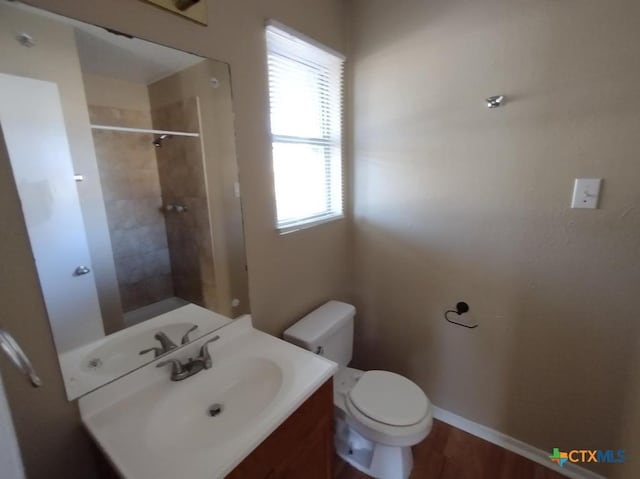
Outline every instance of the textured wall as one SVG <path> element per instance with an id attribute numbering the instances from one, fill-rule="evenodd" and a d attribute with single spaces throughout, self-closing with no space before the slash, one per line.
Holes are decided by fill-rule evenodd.
<path id="1" fill-rule="evenodd" d="M 630 358 L 640 331 L 636 301 L 640 288 L 640 191 L 636 183 L 640 175 L 640 122 L 639 3 L 632 0 L 602 1 L 416 0 L 358 0 L 353 2 L 354 180 L 357 323 L 357 364 L 368 367 L 391 367 L 418 381 L 436 405 L 542 448 L 626 448 L 619 436 L 629 373 L 638 366 Z M 573 177 L 603 177 L 605 181 L 600 210 L 569 209 Z M 442 311 L 459 300 L 467 300 L 481 327 L 470 331 L 444 322 Z M 504 108 L 491 111 L 484 106 L 484 97 L 503 93 L 510 99 Z"/>
<path id="2" fill-rule="evenodd" d="M 612 470 L 610 477 L 613 479 L 634 479 L 640 477 L 640 438 L 640 369 L 638 366 L 640 363 L 640 336 L 636 336 L 636 344 L 635 353 L 629 357 L 629 363 L 632 365 L 629 378 L 627 382 L 628 386 L 623 407 L 621 411 L 622 420 L 620 421 L 622 432 L 622 438 L 620 443 L 624 448 L 626 452 L 626 462 L 621 466 Z"/>

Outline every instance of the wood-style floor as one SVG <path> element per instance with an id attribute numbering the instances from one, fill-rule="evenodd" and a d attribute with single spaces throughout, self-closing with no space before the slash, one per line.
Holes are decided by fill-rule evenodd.
<path id="1" fill-rule="evenodd" d="M 566 479 L 565 477 L 550 469 L 481 439 L 439 421 L 435 420 L 432 431 L 425 441 L 413 448 L 414 464 L 411 479 Z M 335 479 L 367 479 L 369 478 L 336 457 Z"/>

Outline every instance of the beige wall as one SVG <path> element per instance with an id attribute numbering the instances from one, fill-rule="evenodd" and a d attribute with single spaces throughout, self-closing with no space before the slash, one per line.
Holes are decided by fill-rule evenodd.
<path id="1" fill-rule="evenodd" d="M 91 0 L 83 2 L 69 2 L 65 0 L 37 0 L 30 3 L 86 21 L 108 26 L 150 40 L 231 63 L 237 145 L 250 278 L 251 307 L 256 326 L 268 332 L 279 333 L 299 317 L 326 299 L 345 297 L 348 277 L 346 222 L 342 221 L 280 237 L 273 226 L 274 208 L 268 127 L 266 74 L 263 27 L 266 18 L 277 19 L 339 50 L 343 50 L 343 5 L 341 0 L 228 0 L 209 2 L 210 26 L 202 27 L 142 2 L 126 0 Z M 64 402 L 64 392 L 46 326 L 46 318 L 14 190 L 1 189 L 7 197 L 3 204 L 12 215 L 2 217 L 9 222 L 3 231 L 13 236 L 11 242 L 3 243 L 3 272 L 14 274 L 3 278 L 0 298 L 6 314 L 29 322 L 29 329 L 17 335 L 29 350 L 41 350 L 35 360 L 49 389 L 38 392 L 21 387 L 9 371 L 5 382 L 27 466 L 31 468 L 30 479 L 50 477 L 86 478 L 91 476 L 83 466 L 91 462 L 88 441 L 72 442 L 82 435 L 76 411 Z M 1 30 L 10 33 L 8 40 L 15 43 L 12 34 L 20 26 L 16 24 Z M 0 64 L 4 65 L 5 48 L 0 48 Z M 29 410 L 35 405 L 38 413 L 29 417 Z M 30 50 L 34 56 L 43 50 L 35 48 Z M 65 474 L 52 472 L 65 467 Z M 46 425 L 46 435 L 38 425 Z M 74 157 L 83 152 L 73 151 Z"/>
<path id="2" fill-rule="evenodd" d="M 83 72 L 83 79 L 86 97 L 89 105 L 122 109 L 129 110 L 136 110 L 144 112 L 150 112 L 150 106 L 149 95 L 147 85 L 103 76 L 86 72 Z"/>
<path id="3" fill-rule="evenodd" d="M 638 366 L 630 360 L 640 331 L 637 306 L 640 281 L 640 190 L 636 184 L 640 174 L 640 125 L 639 2 L 632 0 L 614 1 L 489 0 L 477 3 L 459 0 L 404 1 L 354 0 L 353 26 L 354 202 L 357 316 L 357 364 L 367 367 L 391 367 L 418 381 L 436 405 L 539 447 L 626 449 L 620 434 L 623 401 L 629 387 L 628 374 Z M 571 210 L 569 204 L 574 177 L 603 177 L 605 182 L 600 210 Z M 470 331 L 445 323 L 441 311 L 465 299 L 481 327 Z M 506 107 L 488 111 L 483 99 L 494 94 L 508 95 Z"/>
<path id="4" fill-rule="evenodd" d="M 622 418 L 620 422 L 622 427 L 622 439 L 620 442 L 626 451 L 626 462 L 620 467 L 612 471 L 611 476 L 612 479 L 635 479 L 640 477 L 640 439 L 640 369 L 638 366 L 640 363 L 640 338 L 637 338 L 635 352 L 629 359 L 629 363 L 633 365 L 628 381 L 629 385 L 624 404 Z"/>

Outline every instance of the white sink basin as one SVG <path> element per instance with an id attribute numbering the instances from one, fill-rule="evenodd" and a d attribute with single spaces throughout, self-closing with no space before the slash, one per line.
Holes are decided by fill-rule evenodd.
<path id="1" fill-rule="evenodd" d="M 216 332 L 221 338 L 208 346 L 214 366 L 182 381 L 170 381 L 170 367 L 157 368 L 150 364 L 80 399 L 79 404 L 84 425 L 125 479 L 215 479 L 222 478 L 232 470 L 281 424 L 338 369 L 335 363 L 254 329 L 249 316 L 235 321 Z M 201 344 L 209 338 L 205 337 L 168 356 L 184 360 L 197 355 Z"/>
<path id="2" fill-rule="evenodd" d="M 256 419 L 273 401 L 281 389 L 283 381 L 282 371 L 276 362 L 265 358 L 243 358 L 230 361 L 224 361 L 210 370 L 208 374 L 199 374 L 190 379 L 189 383 L 184 383 L 185 387 L 177 388 L 153 405 L 146 431 L 146 440 L 150 448 L 172 453 L 176 448 L 184 450 L 208 450 L 217 447 L 231 436 L 236 436 L 251 428 Z M 164 434 L 167 429 L 172 431 L 171 435 Z"/>

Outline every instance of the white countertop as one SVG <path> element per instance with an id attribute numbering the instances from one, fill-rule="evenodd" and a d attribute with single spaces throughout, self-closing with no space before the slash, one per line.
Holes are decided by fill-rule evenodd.
<path id="1" fill-rule="evenodd" d="M 169 368 L 158 369 L 151 364 L 82 398 L 79 403 L 84 424 L 109 459 L 126 479 L 219 479 L 227 475 L 323 384 L 335 374 L 337 364 L 253 328 L 250 317 L 244 317 L 217 331 L 220 339 L 208 346 L 214 366 L 183 381 L 172 382 L 169 378 Z M 265 358 L 279 370 L 279 384 L 275 397 L 246 424 L 235 428 L 232 433 L 226 435 L 224 423 L 206 416 L 204 408 L 198 422 L 186 427 L 187 434 L 181 437 L 176 424 L 193 422 L 192 411 L 199 411 L 216 393 L 216 382 L 210 379 L 223 377 L 225 366 L 261 360 Z M 168 357 L 192 358 L 209 335 Z M 187 397 L 179 403 L 185 408 L 166 409 L 167 398 Z M 207 431 L 213 432 L 215 437 L 209 437 Z M 249 391 L 241 397 L 252 396 Z"/>

